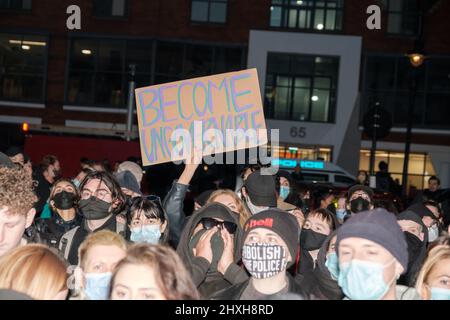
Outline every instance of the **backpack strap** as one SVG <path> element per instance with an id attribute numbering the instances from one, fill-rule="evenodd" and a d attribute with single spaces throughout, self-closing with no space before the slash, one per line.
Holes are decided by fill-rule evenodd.
<path id="1" fill-rule="evenodd" d="M 79 226 L 78 226 L 74 228 L 65 233 L 61 238 L 59 244 L 59 250 L 63 255 L 66 260 L 68 260 L 69 255 L 72 245 L 73 239 L 76 233 L 79 228 Z"/>

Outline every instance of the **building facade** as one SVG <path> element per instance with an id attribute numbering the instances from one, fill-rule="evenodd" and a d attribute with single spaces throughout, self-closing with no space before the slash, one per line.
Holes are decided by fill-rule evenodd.
<path id="1" fill-rule="evenodd" d="M 377 101 L 392 114 L 393 129 L 387 137 L 378 142 L 377 161 L 386 160 L 395 178 L 401 179 L 407 109 L 411 98 L 410 82 L 412 69 L 405 55 L 413 49 L 419 28 L 417 0 L 227 0 L 90 0 L 68 1 L 0 0 L 0 123 L 29 123 L 35 128 L 76 132 L 116 131 L 125 129 L 131 65 L 136 69 L 135 82 L 138 87 L 253 67 L 257 67 L 268 127 L 280 129 L 279 157 L 321 158 L 335 163 L 355 174 L 358 169 L 368 170 L 368 156 L 371 140 L 363 134 L 361 124 L 364 115 Z M 418 80 L 414 103 L 414 119 L 408 185 L 422 189 L 429 175 L 438 174 L 446 188 L 450 185 L 450 22 L 447 17 L 450 10 L 450 1 L 427 0 L 424 18 L 424 51 L 427 57 L 423 65 L 415 71 Z M 366 7 L 376 3 L 381 9 L 381 30 L 368 30 Z M 67 30 L 67 7 L 74 4 L 81 8 L 81 30 Z"/>

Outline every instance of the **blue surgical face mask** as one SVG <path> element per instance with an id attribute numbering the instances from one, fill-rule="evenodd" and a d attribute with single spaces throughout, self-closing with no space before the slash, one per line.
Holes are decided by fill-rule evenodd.
<path id="1" fill-rule="evenodd" d="M 347 213 L 346 209 L 336 209 L 336 215 L 337 219 L 341 220 L 345 219 L 344 218 L 347 214 Z"/>
<path id="2" fill-rule="evenodd" d="M 157 244 L 159 241 L 161 237 L 160 226 L 159 224 L 156 224 L 152 225 L 145 225 L 141 227 L 133 228 L 131 229 L 131 233 L 130 240 L 136 243 L 142 243 Z"/>
<path id="3" fill-rule="evenodd" d="M 449 289 L 433 287 L 431 289 L 431 300 L 450 300 L 450 289 Z"/>
<path id="4" fill-rule="evenodd" d="M 86 283 L 84 291 L 86 295 L 89 300 L 107 300 L 109 297 L 109 293 L 110 283 L 112 276 L 112 272 L 107 272 L 105 273 L 85 273 L 85 277 Z"/>
<path id="5" fill-rule="evenodd" d="M 288 196 L 290 192 L 290 187 L 286 186 L 280 186 L 280 192 L 279 194 L 281 199 L 285 200 Z"/>
<path id="6" fill-rule="evenodd" d="M 395 277 L 389 284 L 384 281 L 384 269 L 395 261 L 395 259 L 384 265 L 380 263 L 357 260 L 355 259 L 350 262 L 341 264 L 339 270 L 338 283 L 347 297 L 353 300 L 378 300 L 384 297 L 388 291 L 393 281 L 395 281 Z"/>
<path id="7" fill-rule="evenodd" d="M 338 280 L 339 272 L 339 264 L 338 257 L 336 253 L 337 252 L 333 252 L 329 254 L 326 259 L 325 265 L 329 271 L 332 278 L 332 279 L 337 281 Z"/>
<path id="8" fill-rule="evenodd" d="M 73 184 L 77 187 L 75 188 L 79 188 L 80 184 L 80 181 L 76 179 L 74 179 L 72 180 Z"/>
<path id="9" fill-rule="evenodd" d="M 439 229 L 437 225 L 438 224 L 434 224 L 434 225 L 428 228 L 428 242 L 432 242 L 436 240 L 439 236 Z"/>

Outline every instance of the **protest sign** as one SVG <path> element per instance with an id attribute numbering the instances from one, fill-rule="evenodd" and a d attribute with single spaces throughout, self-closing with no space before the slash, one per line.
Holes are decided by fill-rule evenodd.
<path id="1" fill-rule="evenodd" d="M 193 146 L 202 151 L 202 156 L 254 147 L 267 143 L 267 133 L 256 68 L 242 71 L 233 72 L 140 88 L 135 90 L 140 142 L 143 165 L 150 165 L 172 161 L 188 159 Z"/>

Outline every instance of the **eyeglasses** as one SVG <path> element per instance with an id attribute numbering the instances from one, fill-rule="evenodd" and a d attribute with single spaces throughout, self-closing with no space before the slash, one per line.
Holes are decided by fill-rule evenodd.
<path id="1" fill-rule="evenodd" d="M 94 192 L 94 194 L 91 190 L 87 189 L 83 189 L 81 193 L 81 198 L 84 199 L 88 199 L 92 196 L 94 195 L 96 197 L 101 200 L 104 200 L 107 196 L 111 196 L 112 194 L 109 192 L 103 189 L 99 189 Z"/>
<path id="2" fill-rule="evenodd" d="M 219 221 L 213 218 L 203 218 L 199 221 L 203 224 L 204 229 L 209 230 L 215 227 L 225 228 L 230 234 L 234 234 L 236 232 L 237 226 L 235 223 L 226 221 Z"/>

